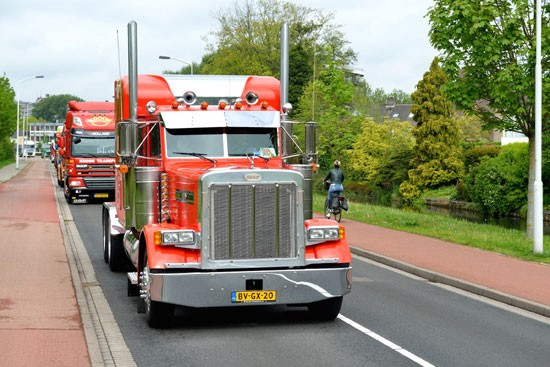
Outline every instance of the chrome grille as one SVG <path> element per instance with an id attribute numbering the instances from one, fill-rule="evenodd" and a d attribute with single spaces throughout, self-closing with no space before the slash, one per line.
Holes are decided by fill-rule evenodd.
<path id="1" fill-rule="evenodd" d="M 297 189 L 295 184 L 257 184 L 211 185 L 209 189 L 212 203 L 210 210 L 211 236 L 210 260 L 218 260 L 266 259 L 275 258 L 293 258 L 297 256 L 296 235 L 296 211 Z"/>

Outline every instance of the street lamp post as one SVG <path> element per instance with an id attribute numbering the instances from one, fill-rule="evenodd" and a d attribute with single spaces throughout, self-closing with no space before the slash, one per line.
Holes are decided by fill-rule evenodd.
<path id="1" fill-rule="evenodd" d="M 191 71 L 191 75 L 193 75 L 193 64 L 176 58 L 168 56 L 159 56 L 159 59 L 169 60 L 167 59 L 175 60 L 190 66 Z"/>
<path id="2" fill-rule="evenodd" d="M 542 20 L 541 13 L 541 0 L 536 0 L 536 52 L 535 75 L 535 172 L 533 210 L 533 234 L 534 246 L 533 250 L 535 254 L 543 254 L 543 195 L 542 168 L 542 152 L 542 82 L 541 51 L 541 24 Z"/>
<path id="3" fill-rule="evenodd" d="M 17 117 L 16 124 L 16 170 L 20 169 L 19 168 L 19 123 L 20 117 L 19 119 L 20 109 L 20 100 L 18 95 L 16 91 L 17 101 L 17 114 L 16 119 Z M 30 77 L 14 82 L 14 85 L 29 80 L 37 78 L 44 78 L 44 76 L 42 75 L 39 75 Z"/>

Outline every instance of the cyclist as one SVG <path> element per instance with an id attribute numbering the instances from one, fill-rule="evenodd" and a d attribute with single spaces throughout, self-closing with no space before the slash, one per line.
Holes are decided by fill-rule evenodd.
<path id="1" fill-rule="evenodd" d="M 327 209 L 327 219 L 330 217 L 332 198 L 339 196 L 343 191 L 344 172 L 340 169 L 341 163 L 338 159 L 333 162 L 334 168 L 330 170 L 326 177 L 325 176 L 324 182 L 330 184 L 328 191 L 326 203 Z"/>

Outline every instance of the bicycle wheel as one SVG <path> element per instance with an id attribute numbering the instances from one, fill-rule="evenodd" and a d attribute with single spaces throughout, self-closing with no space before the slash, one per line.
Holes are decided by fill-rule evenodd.
<path id="1" fill-rule="evenodd" d="M 332 214 L 334 218 L 337 222 L 340 222 L 342 214 L 342 213 L 341 209 L 333 209 L 332 212 Z"/>

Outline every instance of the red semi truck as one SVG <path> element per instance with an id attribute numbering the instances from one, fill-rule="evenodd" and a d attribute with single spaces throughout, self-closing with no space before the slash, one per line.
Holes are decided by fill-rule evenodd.
<path id="1" fill-rule="evenodd" d="M 255 76 L 179 76 L 172 79 L 154 75 L 137 75 L 137 57 L 136 25 L 129 23 L 129 76 L 115 82 L 116 128 L 116 201 L 104 203 L 102 216 L 104 258 L 113 271 L 128 271 L 128 295 L 141 296 L 137 312 L 143 312 L 151 327 L 168 327 L 176 305 L 192 307 L 213 307 L 280 304 L 306 307 L 318 319 L 333 319 L 338 315 L 344 295 L 351 291 L 351 257 L 343 226 L 333 220 L 312 217 L 312 174 L 316 156 L 312 143 L 315 137 L 309 133 L 307 149 L 293 155 L 287 116 L 290 106 L 281 102 L 280 96 L 285 87 L 276 78 Z M 313 133 L 315 125 L 308 123 L 305 132 Z"/>
<path id="2" fill-rule="evenodd" d="M 114 128 L 115 124 L 114 113 L 114 102 L 84 102 L 70 101 L 63 130 L 56 139 L 58 156 L 55 160 L 58 184 L 63 187 L 66 200 L 70 203 L 85 203 L 98 200 L 102 201 L 114 199 Z"/>

